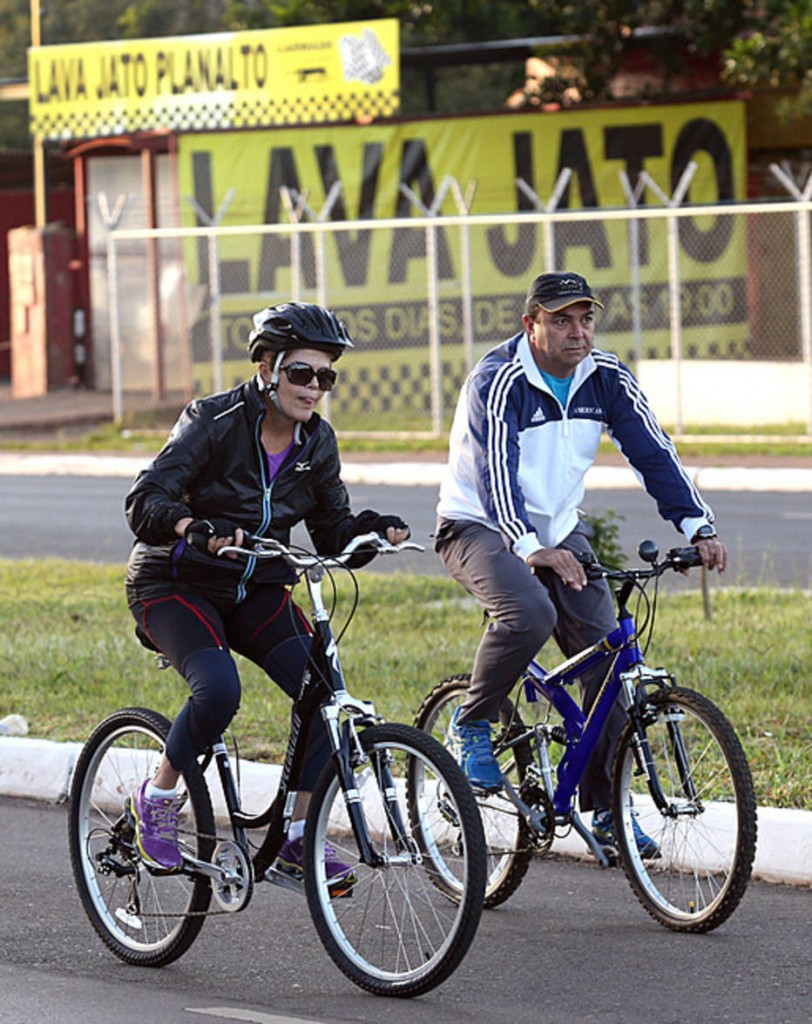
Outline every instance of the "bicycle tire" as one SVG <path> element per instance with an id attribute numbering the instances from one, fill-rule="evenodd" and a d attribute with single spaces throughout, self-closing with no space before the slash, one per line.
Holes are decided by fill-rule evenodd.
<path id="1" fill-rule="evenodd" d="M 662 791 L 670 807 L 681 812 L 672 816 L 662 814 L 653 803 L 644 774 L 637 768 L 635 736 L 630 722 L 619 737 L 613 769 L 613 813 L 622 867 L 640 903 L 655 920 L 673 931 L 705 933 L 721 925 L 737 907 L 747 887 L 755 854 L 757 827 L 757 810 L 751 774 L 742 745 L 722 711 L 703 695 L 682 687 L 650 694 L 644 708 L 645 730 Z M 634 822 L 659 845 L 660 857 L 643 860 L 634 839 Z M 690 783 L 682 782 L 677 760 L 678 744 L 685 752 Z"/>
<path id="2" fill-rule="evenodd" d="M 174 961 L 190 948 L 204 923 L 212 892 L 209 881 L 182 873 L 164 873 L 146 867 L 136 850 L 133 826 L 124 806 L 133 790 L 155 770 L 163 752 L 170 723 L 164 716 L 145 708 L 126 708 L 111 714 L 96 727 L 82 749 L 73 774 L 70 794 L 69 843 L 73 874 L 83 908 L 102 941 L 121 960 L 138 966 L 159 967 Z M 201 859 L 210 859 L 214 845 L 214 821 L 209 793 L 201 772 L 197 768 L 181 776 L 188 797 L 180 817 L 180 841 L 186 851 Z"/>
<path id="3" fill-rule="evenodd" d="M 483 823 L 488 861 L 484 908 L 491 909 L 502 904 L 515 893 L 526 874 L 533 856 L 533 845 L 528 824 L 502 791 L 491 795 L 475 790 L 475 797 Z M 463 674 L 447 678 L 435 687 L 420 705 L 414 723 L 416 727 L 428 733 L 446 747 L 450 747 L 449 728 L 453 713 L 465 697 L 470 683 L 470 674 Z M 510 751 L 500 753 L 499 734 L 494 739 L 494 750 L 503 772 L 518 791 L 526 772 L 526 766 L 532 759 L 529 741 L 518 758 Z M 515 715 L 503 715 L 503 730 L 513 723 L 521 727 L 521 720 Z M 437 875 L 437 885 L 444 885 L 442 875 Z M 446 891 L 453 897 L 453 890 L 446 885 Z"/>
<path id="4" fill-rule="evenodd" d="M 480 921 L 485 881 L 485 851 L 481 823 L 469 784 L 451 756 L 430 737 L 406 724 L 381 724 L 364 729 L 359 735 L 364 760 L 354 767 L 357 798 L 376 851 L 388 858 L 377 868 L 363 862 L 347 817 L 344 796 L 333 761 L 321 773 L 312 795 L 305 832 L 305 886 L 310 912 L 322 943 L 337 967 L 359 987 L 377 995 L 411 997 L 427 992 L 449 977 L 467 953 Z M 346 895 L 331 893 L 325 870 L 325 848 L 329 844 L 354 873 Z M 455 872 L 461 886 L 458 900 L 450 900 L 433 885 L 431 877 L 437 862 L 420 854 L 424 849 L 443 850 L 443 870 Z M 420 764 L 425 778 L 434 777 L 434 794 L 443 793 L 443 806 L 411 791 L 407 780 L 415 762 Z M 383 808 L 382 789 L 395 794 L 406 842 L 399 846 Z M 458 827 L 450 830 L 446 814 L 452 814 Z"/>

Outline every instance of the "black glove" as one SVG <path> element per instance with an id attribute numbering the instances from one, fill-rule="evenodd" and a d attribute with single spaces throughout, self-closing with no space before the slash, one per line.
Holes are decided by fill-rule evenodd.
<path id="1" fill-rule="evenodd" d="M 408 524 L 399 516 L 392 514 L 378 514 L 369 517 L 368 521 L 364 525 L 364 530 L 358 532 L 375 532 L 385 538 L 387 529 L 391 527 L 396 529 L 405 530 L 409 530 Z"/>
<path id="2" fill-rule="evenodd" d="M 409 530 L 408 524 L 399 516 L 390 514 L 380 514 L 372 510 L 365 510 L 356 516 L 354 531 L 354 536 L 374 532 L 385 538 L 388 527 Z M 377 550 L 370 545 L 363 545 L 357 549 L 347 562 L 348 567 L 355 569 L 367 564 L 375 557 Z"/>
<path id="3" fill-rule="evenodd" d="M 193 520 L 186 528 L 184 535 L 187 545 L 198 550 L 207 551 L 209 541 L 212 537 L 225 538 L 236 538 L 237 527 L 228 520 L 220 518 Z"/>

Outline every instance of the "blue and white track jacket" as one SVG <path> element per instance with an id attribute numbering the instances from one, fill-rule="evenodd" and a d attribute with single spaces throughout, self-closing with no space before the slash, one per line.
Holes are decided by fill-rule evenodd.
<path id="1" fill-rule="evenodd" d="M 605 429 L 656 502 L 660 514 L 690 539 L 700 526 L 713 523 L 713 515 L 686 474 L 669 436 L 661 429 L 633 374 L 611 353 L 595 350 L 575 368 L 566 409 L 562 407 L 544 380 L 532 354 L 527 334 L 523 331 L 488 353 L 473 370 L 461 392 L 450 436 L 448 468 L 441 486 L 437 514 L 450 520 L 474 520 L 502 533 L 517 556 L 524 559 L 540 548 L 556 546 L 576 527 L 586 473 L 596 458 L 601 435 Z"/>

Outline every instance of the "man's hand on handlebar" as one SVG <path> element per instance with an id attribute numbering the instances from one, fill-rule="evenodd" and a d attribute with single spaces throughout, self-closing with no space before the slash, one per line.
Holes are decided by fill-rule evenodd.
<path id="1" fill-rule="evenodd" d="M 695 545 L 701 556 L 704 567 L 709 570 L 717 569 L 720 574 L 724 571 L 727 565 L 728 554 L 725 546 L 718 538 L 706 539 L 708 540 L 699 539 L 695 541 Z"/>
<path id="2" fill-rule="evenodd" d="M 542 548 L 529 555 L 526 560 L 531 569 L 544 569 L 552 571 L 568 586 L 577 591 L 581 590 L 586 586 L 587 576 L 584 567 L 573 552 L 563 548 Z"/>

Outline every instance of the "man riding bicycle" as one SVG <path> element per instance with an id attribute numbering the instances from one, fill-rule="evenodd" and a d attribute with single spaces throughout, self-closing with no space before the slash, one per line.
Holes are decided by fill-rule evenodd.
<path id="1" fill-rule="evenodd" d="M 501 786 L 501 773 L 492 749 L 491 724 L 498 721 L 500 707 L 528 663 L 553 634 L 567 658 L 606 635 L 616 624 L 614 607 L 606 580 L 589 580 L 576 554 L 590 554 L 591 530 L 578 513 L 586 473 L 595 460 L 605 430 L 645 484 L 661 514 L 698 547 L 705 567 L 723 572 L 728 554 L 716 534 L 713 515 L 686 474 L 671 440 L 660 427 L 633 374 L 613 354 L 593 348 L 596 309 L 603 307 L 582 275 L 566 272 L 542 274 L 533 281 L 527 294 L 522 330 L 483 357 L 463 385 L 450 435 L 448 467 L 441 486 L 435 547 L 450 574 L 481 603 L 491 618 L 476 652 L 467 698 L 455 714 L 452 729 L 457 756 L 473 785 L 492 792 Z M 599 844 L 615 847 L 615 836 L 610 807 L 610 763 L 625 714 L 618 705 L 613 712 L 582 779 L 579 795 L 581 811 L 593 810 L 592 829 Z M 585 712 L 591 708 L 601 688 L 602 674 L 591 673 L 580 679 Z M 658 856 L 657 845 L 635 825 L 638 847 L 645 858 Z"/>

